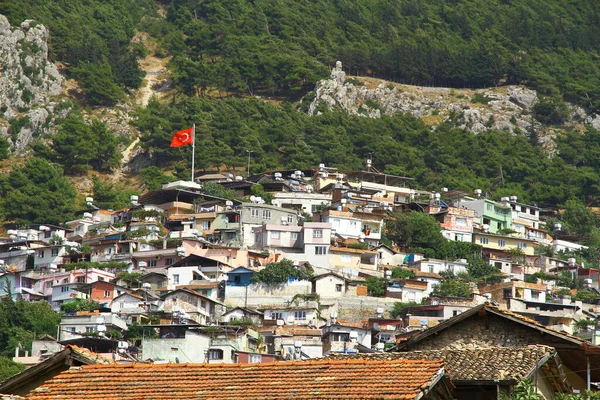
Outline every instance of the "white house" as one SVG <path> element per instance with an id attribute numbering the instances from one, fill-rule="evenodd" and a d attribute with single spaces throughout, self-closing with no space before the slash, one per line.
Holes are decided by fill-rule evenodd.
<path id="1" fill-rule="evenodd" d="M 414 268 L 420 271 L 424 272 L 433 273 L 438 275 L 443 272 L 452 272 L 455 274 L 462 273 L 467 271 L 468 264 L 466 260 L 461 260 L 451 261 L 428 258 L 422 259 L 408 264 L 409 268 Z"/>

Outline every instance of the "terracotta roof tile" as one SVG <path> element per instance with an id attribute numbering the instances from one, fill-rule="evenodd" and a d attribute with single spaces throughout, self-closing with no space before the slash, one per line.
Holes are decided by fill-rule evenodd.
<path id="1" fill-rule="evenodd" d="M 103 399 L 119 399 L 123 400 L 144 399 L 279 399 L 285 398 L 304 399 L 337 399 L 341 397 L 348 399 L 414 399 L 417 395 L 430 390 L 444 375 L 443 362 L 438 360 L 395 360 L 389 361 L 367 360 L 319 360 L 306 362 L 282 362 L 259 364 L 151 364 L 95 365 L 73 368 L 63 372 L 30 394 L 27 399 L 43 400 L 56 399 L 84 400 Z"/>
<path id="2" fill-rule="evenodd" d="M 446 371 L 453 381 L 470 380 L 485 380 L 490 381 L 515 379 L 519 381 L 527 377 L 535 369 L 539 362 L 550 356 L 557 354 L 554 348 L 542 345 L 530 345 L 532 346 L 507 348 L 499 347 L 480 349 L 461 349 L 429 350 L 405 352 L 376 353 L 352 355 L 332 354 L 323 359 L 329 359 L 341 360 L 358 358 L 374 360 L 422 359 L 429 360 L 443 360 Z"/>

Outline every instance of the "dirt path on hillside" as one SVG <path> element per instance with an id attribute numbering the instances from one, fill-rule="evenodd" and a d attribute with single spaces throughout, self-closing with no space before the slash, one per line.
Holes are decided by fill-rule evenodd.
<path id="1" fill-rule="evenodd" d="M 167 77 L 168 73 L 166 66 L 171 57 L 159 58 L 152 54 L 150 54 L 140 61 L 140 67 L 146 74 L 144 81 L 136 96 L 135 103 L 141 106 L 146 106 L 153 95 L 161 96 L 162 89 L 154 90 Z"/>

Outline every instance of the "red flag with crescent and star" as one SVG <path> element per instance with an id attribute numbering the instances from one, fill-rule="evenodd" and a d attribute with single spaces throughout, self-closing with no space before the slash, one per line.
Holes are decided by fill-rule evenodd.
<path id="1" fill-rule="evenodd" d="M 193 128 L 191 127 L 186 129 L 178 131 L 173 135 L 170 147 L 178 147 L 188 145 L 193 145 Z"/>

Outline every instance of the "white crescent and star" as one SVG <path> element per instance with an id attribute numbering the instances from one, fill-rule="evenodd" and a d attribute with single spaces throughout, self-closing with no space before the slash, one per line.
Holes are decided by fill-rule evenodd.
<path id="1" fill-rule="evenodd" d="M 186 142 L 188 141 L 190 137 L 189 133 L 185 132 L 181 135 L 181 140 L 182 142 Z"/>

